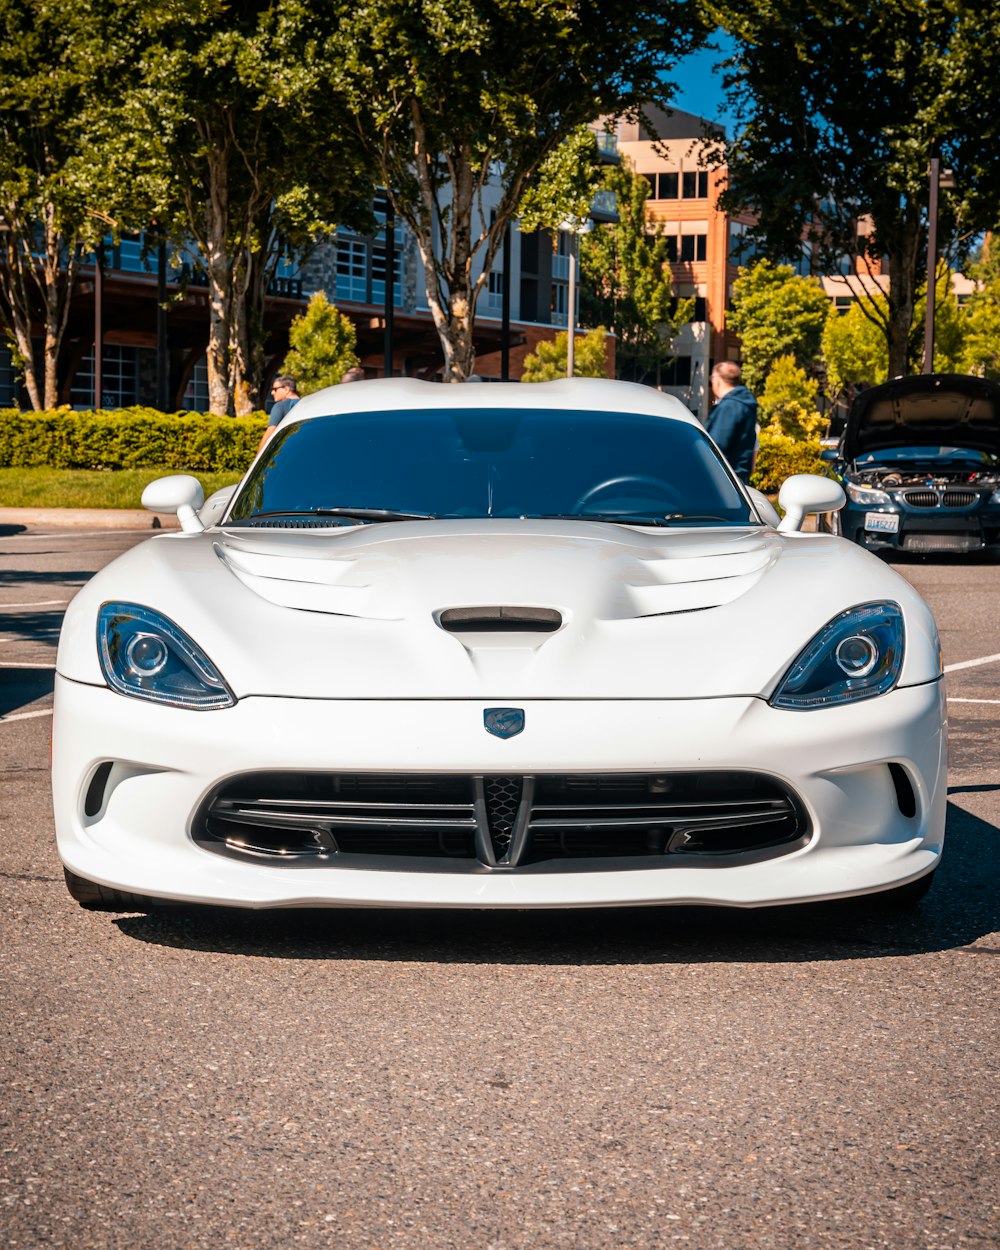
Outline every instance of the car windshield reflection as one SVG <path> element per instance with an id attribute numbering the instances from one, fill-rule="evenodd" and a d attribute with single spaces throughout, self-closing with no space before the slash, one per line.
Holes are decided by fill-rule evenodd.
<path id="1" fill-rule="evenodd" d="M 603 412 L 493 409 L 418 409 L 401 411 L 350 413 L 309 419 L 282 429 L 272 440 L 234 502 L 228 523 L 264 523 L 268 515 L 329 517 L 332 524 L 411 519 L 532 518 L 578 518 L 636 524 L 709 526 L 758 524 L 727 467 L 698 426 L 654 416 Z"/>

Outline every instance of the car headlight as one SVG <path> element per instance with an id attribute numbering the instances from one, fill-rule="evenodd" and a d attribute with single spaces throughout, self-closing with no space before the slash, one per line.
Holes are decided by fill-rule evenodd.
<path id="1" fill-rule="evenodd" d="M 844 485 L 847 496 L 854 503 L 865 506 L 885 505 L 891 502 L 889 494 L 881 490 L 857 485 L 847 480 Z"/>
<path id="2" fill-rule="evenodd" d="M 1000 490 L 995 490 L 991 496 L 989 502 L 990 505 L 1000 505 Z"/>
<path id="3" fill-rule="evenodd" d="M 237 701 L 220 673 L 200 648 L 168 618 L 149 608 L 129 603 L 105 603 L 100 610 L 98 620 L 98 648 L 102 670 L 110 687 L 124 695 L 180 707 L 207 710 L 233 706 Z"/>
<path id="4" fill-rule="evenodd" d="M 839 705 L 884 694 L 896 684 L 902 667 L 904 652 L 904 626 L 901 608 L 893 602 L 873 602 L 849 609 L 830 621 L 803 650 L 785 674 L 770 702 L 772 706 L 785 709 L 809 709 Z"/>

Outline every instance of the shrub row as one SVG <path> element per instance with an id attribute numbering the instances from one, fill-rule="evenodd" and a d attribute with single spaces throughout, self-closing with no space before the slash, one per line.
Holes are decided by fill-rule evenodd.
<path id="1" fill-rule="evenodd" d="M 73 469 L 121 469 L 164 467 L 179 471 L 244 472 L 254 454 L 267 418 L 261 413 L 237 419 L 185 412 L 169 414 L 140 406 L 110 411 L 79 412 L 67 409 L 27 413 L 0 409 L 0 467 L 43 467 Z"/>
<path id="2" fill-rule="evenodd" d="M 828 465 L 820 459 L 821 445 L 818 437 L 803 439 L 795 438 L 772 427 L 765 427 L 760 434 L 760 445 L 751 483 L 755 488 L 770 494 L 776 493 L 785 479 L 793 474 L 808 473 L 831 476 Z"/>

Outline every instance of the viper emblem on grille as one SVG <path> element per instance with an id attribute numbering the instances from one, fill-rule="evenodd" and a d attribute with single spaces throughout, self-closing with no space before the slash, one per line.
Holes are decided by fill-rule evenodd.
<path id="1" fill-rule="evenodd" d="M 494 735 L 504 739 L 510 738 L 523 731 L 525 724 L 525 714 L 522 708 L 486 708 L 484 712 L 484 724 L 487 731 Z"/>

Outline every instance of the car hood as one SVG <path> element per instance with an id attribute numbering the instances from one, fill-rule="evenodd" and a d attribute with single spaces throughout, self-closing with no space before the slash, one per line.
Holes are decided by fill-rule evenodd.
<path id="1" fill-rule="evenodd" d="M 849 412 L 841 444 L 841 457 L 853 462 L 859 455 L 901 447 L 940 446 L 964 447 L 996 455 L 1000 454 L 1000 385 L 984 379 L 957 374 L 927 374 L 901 377 L 861 392 Z"/>
<path id="2" fill-rule="evenodd" d="M 909 585 L 869 554 L 839 539 L 823 535 L 779 534 L 768 528 L 667 531 L 591 522 L 482 520 L 383 524 L 305 532 L 222 530 L 159 536 L 127 553 L 92 579 L 71 604 L 59 650 L 59 672 L 79 680 L 102 683 L 95 643 L 95 615 L 104 601 L 136 601 L 164 613 L 191 636 L 218 667 L 236 694 L 353 699 L 685 698 L 769 693 L 808 639 L 845 606 L 890 597 L 925 615 L 924 633 L 934 634 L 933 622 Z"/>

